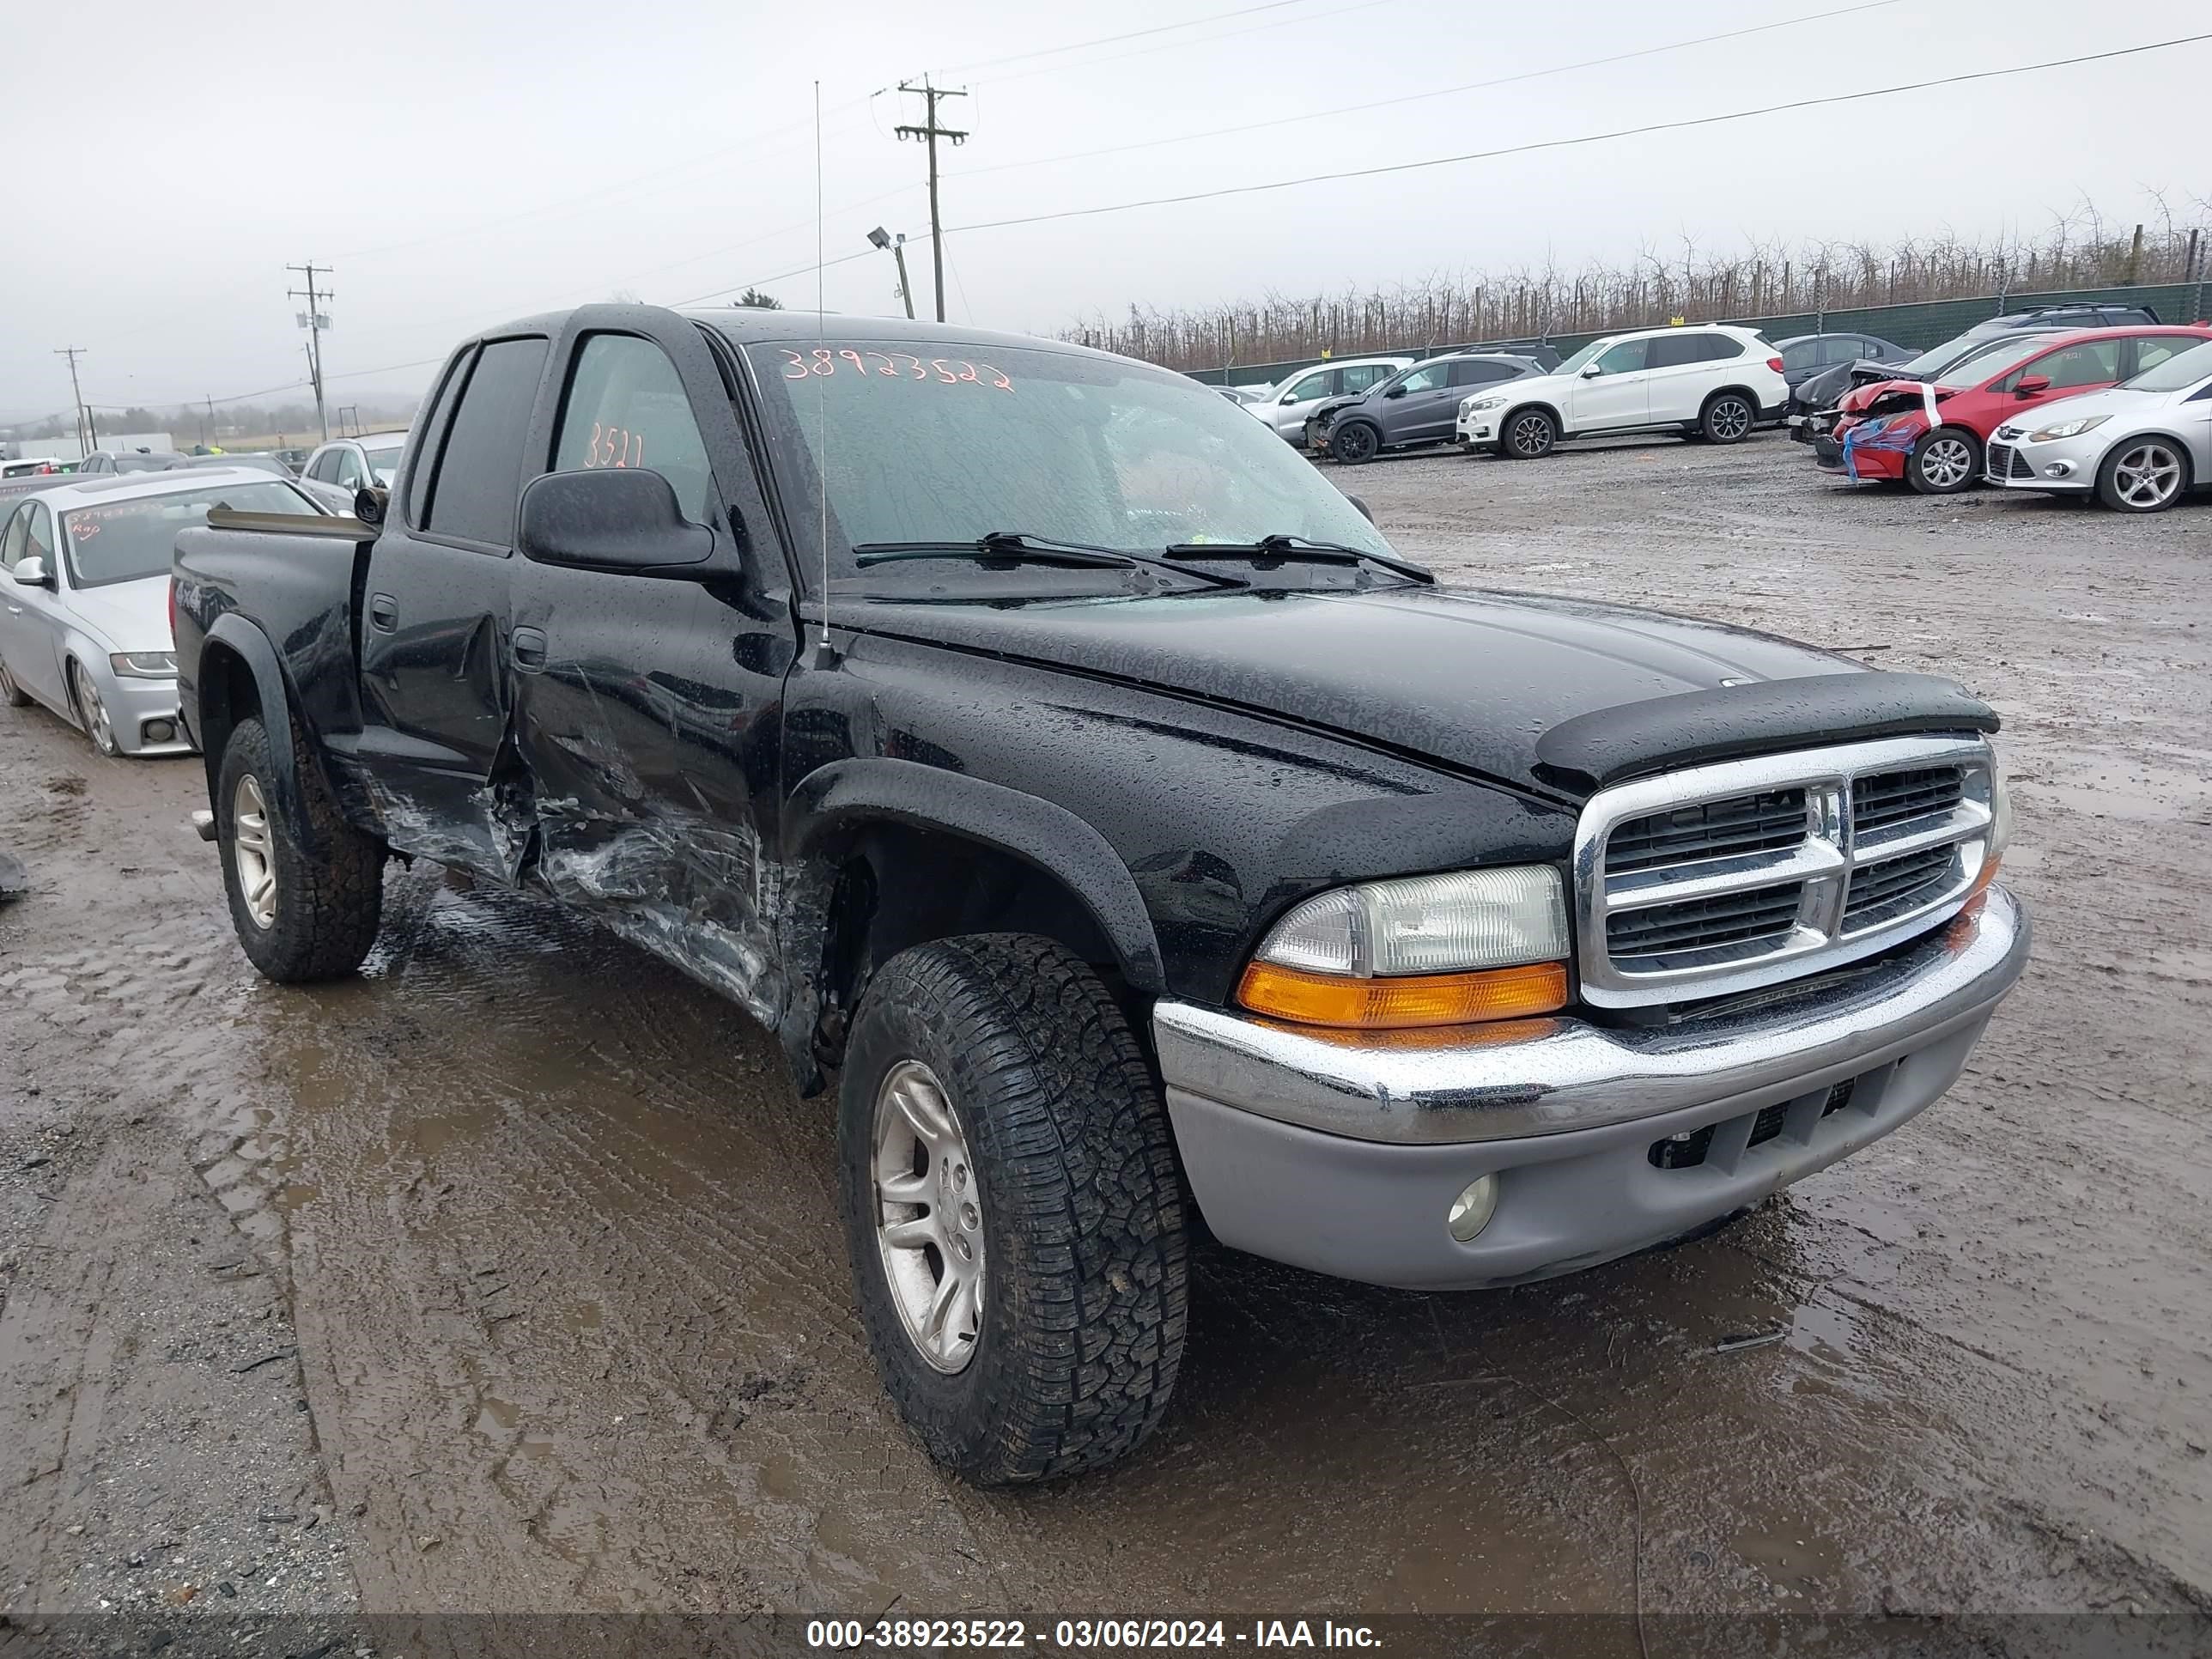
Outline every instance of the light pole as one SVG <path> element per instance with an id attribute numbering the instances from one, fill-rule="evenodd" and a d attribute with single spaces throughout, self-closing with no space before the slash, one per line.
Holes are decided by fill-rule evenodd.
<path id="1" fill-rule="evenodd" d="M 867 233 L 867 241 L 878 249 L 890 249 L 894 254 L 898 273 L 898 288 L 909 320 L 915 319 L 915 315 L 903 252 L 904 236 L 902 233 L 894 237 L 881 226 Z"/>

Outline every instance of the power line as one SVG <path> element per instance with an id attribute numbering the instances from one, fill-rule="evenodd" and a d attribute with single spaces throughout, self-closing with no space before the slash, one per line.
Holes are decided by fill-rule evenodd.
<path id="1" fill-rule="evenodd" d="M 1903 3 L 1905 0 L 1867 0 L 1863 3 L 1628 52 L 1440 88 L 1162 138 L 1153 138 L 1062 155 L 1012 161 L 963 171 L 953 176 L 967 178 L 1237 135 L 1480 90 L 1672 52 L 1813 22 L 1822 21 Z"/>
<path id="2" fill-rule="evenodd" d="M 1536 152 L 1583 146 L 1622 138 L 1702 127 L 1771 114 L 1838 105 L 2127 57 L 2212 40 L 2212 32 L 2104 52 L 1851 93 L 1803 99 L 1756 108 L 1405 162 L 1304 175 L 1291 179 L 1013 217 L 946 228 L 947 235 L 1285 190 L 1311 184 L 1386 175 Z"/>
<path id="3" fill-rule="evenodd" d="M 1325 11 L 1255 24 L 1198 38 L 1160 42 L 1082 64 L 1049 64 L 988 79 L 985 84 L 994 87 L 1040 76 L 1098 69 L 1139 57 L 1223 41 L 1246 34 L 1317 22 L 1337 21 L 1352 14 L 1387 3 L 1395 3 L 1396 0 L 1352 0 L 1352 3 L 1340 3 Z"/>
<path id="4" fill-rule="evenodd" d="M 793 270 L 669 302 L 669 308 L 679 309 L 742 291 L 750 287 L 764 288 L 775 283 L 810 273 L 817 268 L 811 261 Z M 823 262 L 822 269 L 831 268 L 857 260 L 873 257 L 877 250 L 869 246 L 859 252 Z"/>
<path id="5" fill-rule="evenodd" d="M 1267 3 L 1188 20 L 1062 46 L 1015 53 L 995 58 L 954 66 L 948 73 L 963 73 L 1041 57 L 1050 56 L 1206 24 L 1308 3 L 1308 0 L 1267 0 Z"/>

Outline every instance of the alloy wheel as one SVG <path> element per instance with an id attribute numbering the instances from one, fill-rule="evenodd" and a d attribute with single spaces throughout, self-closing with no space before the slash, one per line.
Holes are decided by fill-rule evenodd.
<path id="1" fill-rule="evenodd" d="M 1737 441 L 1747 434 L 1752 423 L 1752 412 L 1740 398 L 1728 398 L 1716 402 L 1710 412 L 1708 421 L 1710 434 L 1717 440 L 1726 442 Z"/>
<path id="2" fill-rule="evenodd" d="M 277 879 L 274 849 L 265 798 L 257 779 L 249 773 L 240 777 L 234 793 L 232 815 L 232 853 L 239 883 L 250 916 L 257 927 L 267 930 L 276 921 Z"/>
<path id="3" fill-rule="evenodd" d="M 1923 476 L 1930 485 L 1941 489 L 1954 489 L 1966 481 L 1972 468 L 1972 451 L 1965 441 L 1954 437 L 1940 437 L 1925 445 L 1918 462 Z"/>
<path id="4" fill-rule="evenodd" d="M 1508 441 L 1516 453 L 1525 457 L 1537 457 L 1546 453 L 1552 441 L 1550 423 L 1543 416 L 1533 413 L 1521 416 L 1513 422 Z"/>
<path id="5" fill-rule="evenodd" d="M 2157 442 L 2142 442 L 2125 452 L 2114 465 L 2113 490 L 2128 507 L 2140 510 L 2155 508 L 2165 505 L 2179 489 L 2182 476 L 2181 458 L 2168 446 Z"/>
<path id="6" fill-rule="evenodd" d="M 79 711 L 95 747 L 103 756 L 114 757 L 119 752 L 110 715 L 90 677 L 80 665 L 71 664 L 71 670 L 75 683 Z"/>
<path id="7" fill-rule="evenodd" d="M 951 1104 L 933 1071 L 921 1061 L 906 1059 L 890 1068 L 878 1093 L 872 1136 L 877 1238 L 885 1275 L 907 1334 L 927 1363 L 941 1373 L 956 1374 L 968 1365 L 979 1340 L 985 1286 L 985 1235 L 975 1163 Z"/>

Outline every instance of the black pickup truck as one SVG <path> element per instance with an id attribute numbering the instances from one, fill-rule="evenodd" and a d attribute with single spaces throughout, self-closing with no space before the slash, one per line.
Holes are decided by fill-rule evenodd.
<path id="1" fill-rule="evenodd" d="M 349 974 L 374 947 L 386 858 L 422 858 L 574 905 L 719 989 L 775 1030 L 801 1097 L 836 1087 L 842 1201 L 859 1308 L 889 1390 L 933 1455 L 978 1482 L 1048 1478 L 1127 1454 L 1160 1419 L 1182 1357 L 1193 1234 L 1326 1273 L 1420 1290 L 1515 1285 L 1697 1234 L 1897 1127 L 1945 1091 L 2026 959 L 2028 923 L 1995 875 L 2008 817 L 1984 705 L 1946 680 L 1884 672 L 1786 640 L 1642 611 L 1441 586 L 1264 426 L 1181 375 L 1067 344 L 885 320 L 592 306 L 485 332 L 442 371 L 389 496 L 364 495 L 355 519 L 212 521 L 179 538 L 173 595 L 183 715 L 202 747 L 232 916 L 246 954 L 280 982 Z"/>

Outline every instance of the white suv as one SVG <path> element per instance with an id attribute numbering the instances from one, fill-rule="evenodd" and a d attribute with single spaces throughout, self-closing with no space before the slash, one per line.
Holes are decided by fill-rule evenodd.
<path id="1" fill-rule="evenodd" d="M 1690 438 L 1724 443 L 1741 441 L 1759 421 L 1778 419 L 1789 394 L 1781 358 L 1771 344 L 1749 328 L 1714 325 L 1647 330 L 1609 335 L 1593 341 L 1547 375 L 1523 379 L 1462 400 L 1455 427 L 1455 441 L 1463 449 L 1487 449 L 1512 459 L 1534 459 L 1547 454 L 1562 440 L 1641 431 L 1674 429 Z"/>
<path id="2" fill-rule="evenodd" d="M 1414 358 L 1401 356 L 1365 358 L 1320 363 L 1287 375 L 1278 387 L 1252 407 L 1280 436 L 1295 444 L 1304 444 L 1306 419 L 1323 401 L 1362 393 L 1413 364 Z"/>

